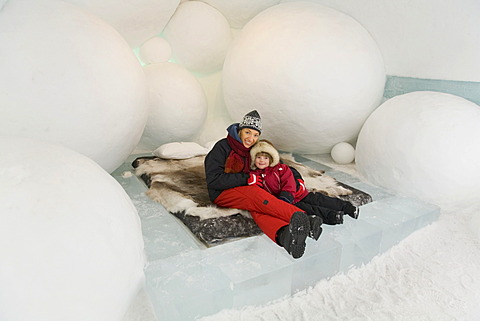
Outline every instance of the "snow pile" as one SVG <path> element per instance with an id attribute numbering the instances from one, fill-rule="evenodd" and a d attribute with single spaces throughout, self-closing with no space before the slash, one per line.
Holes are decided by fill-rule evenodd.
<path id="1" fill-rule="evenodd" d="M 0 245 L 0 320 L 36 320 L 40 321 L 89 320 L 118 320 L 123 317 L 144 281 L 143 268 L 144 264 L 143 241 L 140 223 L 136 210 L 130 199 L 118 182 L 94 162 L 82 155 L 62 147 L 28 139 L 1 137 L 0 142 Z"/>
<path id="2" fill-rule="evenodd" d="M 173 63 L 165 62 L 166 63 L 151 64 L 144 67 L 147 78 L 149 90 L 149 104 L 150 106 L 148 120 L 140 143 L 140 147 L 152 150 L 165 143 L 184 141 L 189 141 L 198 133 L 205 121 L 207 113 L 207 101 L 203 90 L 196 78 L 182 66 Z"/>
<path id="3" fill-rule="evenodd" d="M 143 63 L 147 64 L 167 62 L 171 56 L 171 48 L 168 42 L 163 38 L 157 37 L 153 37 L 147 41 L 141 46 L 139 51 L 139 55 Z"/>
<path id="4" fill-rule="evenodd" d="M 203 73 L 213 72 L 221 69 L 223 64 L 226 53 L 232 37 L 229 24 L 225 17 L 216 9 L 200 1 L 189 1 L 181 4 L 165 28 L 164 32 L 164 36 L 170 44 L 172 48 L 172 55 L 174 60 L 188 69 L 192 71 Z"/>
<path id="5" fill-rule="evenodd" d="M 145 76 L 135 56 L 123 38 L 109 25 L 73 5 L 59 1 L 46 0 L 42 1 L 14 0 L 6 2 L 0 13 L 0 42 L 2 46 L 0 53 L 0 135 L 30 137 L 58 143 L 90 157 L 109 172 L 117 168 L 135 148 L 140 138 L 146 122 L 147 110 L 147 101 Z"/>
<path id="6" fill-rule="evenodd" d="M 249 0 L 231 0 L 227 1 L 223 0 L 201 0 L 204 2 L 219 10 L 226 18 L 232 28 L 240 29 L 250 20 L 256 15 L 262 11 L 274 5 L 278 4 L 281 0 L 257 0 L 253 1 Z"/>
<path id="7" fill-rule="evenodd" d="M 260 13 L 248 22 L 232 44 L 226 57 L 223 72 L 223 86 L 225 102 L 229 112 L 234 119 L 239 119 L 250 110 L 257 109 L 262 117 L 265 136 L 274 137 L 275 145 L 282 150 L 310 154 L 329 153 L 334 144 L 355 139 L 365 120 L 381 102 L 385 81 L 385 74 L 382 57 L 376 44 L 368 32 L 354 19 L 338 11 L 315 3 L 301 1 L 284 3 L 271 7 Z"/>
<path id="8" fill-rule="evenodd" d="M 454 198 L 458 202 L 478 200 L 480 196 L 480 136 L 478 132 L 480 121 L 480 107 L 466 99 L 448 94 L 435 92 L 414 92 L 392 98 L 384 103 L 369 117 L 361 131 L 357 142 L 356 161 L 358 170 L 369 182 L 401 193 L 437 203 Z"/>
<path id="9" fill-rule="evenodd" d="M 175 11 L 179 3 L 179 0 L 124 0 L 120 1 L 116 0 L 63 0 L 72 3 L 92 12 L 113 26 L 126 40 L 132 48 L 137 47 L 150 38 L 161 32 Z"/>

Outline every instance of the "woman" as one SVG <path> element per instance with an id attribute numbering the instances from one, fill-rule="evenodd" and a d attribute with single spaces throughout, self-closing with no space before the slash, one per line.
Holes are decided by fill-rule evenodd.
<path id="1" fill-rule="evenodd" d="M 239 123 L 234 123 L 227 128 L 228 135 L 216 143 L 205 159 L 206 181 L 210 199 L 213 203 L 221 207 L 236 208 L 250 211 L 253 219 L 263 232 L 273 241 L 284 248 L 294 259 L 302 256 L 305 250 L 305 239 L 310 234 L 318 234 L 318 231 L 312 231 L 310 221 L 306 213 L 295 206 L 282 201 L 261 188 L 262 184 L 261 178 L 254 174 L 250 174 L 250 149 L 258 140 L 262 130 L 262 121 L 257 111 L 253 110 L 244 116 L 243 120 Z M 319 229 L 321 224 L 312 224 L 313 229 Z"/>

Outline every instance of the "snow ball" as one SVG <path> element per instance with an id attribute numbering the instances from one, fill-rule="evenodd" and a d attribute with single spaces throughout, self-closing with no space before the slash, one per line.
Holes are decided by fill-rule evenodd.
<path id="1" fill-rule="evenodd" d="M 356 155 L 356 165 L 360 174 L 373 183 L 403 194 L 414 196 L 439 204 L 444 200 L 462 201 L 478 199 L 480 195 L 480 136 L 478 132 L 480 121 L 480 107 L 466 99 L 448 94 L 436 92 L 414 92 L 391 98 L 384 103 L 368 118 L 358 137 Z"/>
<path id="2" fill-rule="evenodd" d="M 122 35 L 132 48 L 138 47 L 147 40 L 156 35 L 161 33 L 178 6 L 180 0 L 124 0 L 120 1 L 116 0 L 63 0 L 82 7 L 90 11 L 110 24 Z"/>
<path id="3" fill-rule="evenodd" d="M 170 59 L 171 55 L 171 48 L 169 44 L 165 39 L 158 37 L 153 37 L 144 43 L 140 48 L 139 53 L 141 61 L 146 64 L 166 62 Z"/>
<path id="4" fill-rule="evenodd" d="M 385 74 L 382 57 L 376 44 L 368 32 L 354 19 L 338 11 L 313 2 L 289 2 L 277 5 L 265 10 L 248 22 L 232 44 L 225 60 L 223 71 L 223 89 L 226 106 L 233 119 L 239 120 L 252 109 L 257 109 L 262 117 L 264 129 L 262 134 L 274 140 L 276 146 L 285 151 L 314 154 L 329 153 L 334 145 L 343 141 L 354 141 L 364 122 L 382 100 L 385 81 Z"/>
<path id="5" fill-rule="evenodd" d="M 241 28 L 256 15 L 262 11 L 274 5 L 278 4 L 281 0 L 258 0 L 254 1 L 248 0 L 231 0 L 227 1 L 221 0 L 201 0 L 204 2 L 219 10 L 227 19 L 231 27 L 239 29 Z"/>
<path id="6" fill-rule="evenodd" d="M 354 147 L 350 144 L 346 142 L 342 142 L 337 144 L 332 148 L 331 152 L 331 156 L 334 161 L 339 164 L 348 164 L 352 162 L 355 158 L 355 151 Z"/>
<path id="7" fill-rule="evenodd" d="M 226 53 L 231 42 L 232 37 L 229 24 L 225 17 L 216 9 L 200 1 L 188 1 L 180 4 L 165 29 L 163 34 L 172 47 L 172 58 L 178 63 L 184 66 L 189 70 L 202 73 L 207 73 L 216 71 L 222 68 Z"/>
<path id="8" fill-rule="evenodd" d="M 79 320 L 121 320 L 144 282 L 143 268 L 145 263 L 141 227 L 137 212 L 130 199 L 118 182 L 97 164 L 85 156 L 61 146 L 30 139 L 0 137 L 0 245 L 0 320 L 74 321 Z"/>
<path id="9" fill-rule="evenodd" d="M 150 110 L 146 127 L 139 146 L 148 149 L 155 149 L 163 144 L 173 142 L 188 141 L 192 140 L 199 131 L 205 121 L 207 113 L 207 102 L 204 91 L 195 77 L 183 67 L 174 63 L 165 62 L 167 63 L 151 64 L 144 67 L 148 82 Z"/>
<path id="10" fill-rule="evenodd" d="M 3 46 L 0 55 L 0 135 L 30 137 L 58 143 L 90 157 L 110 172 L 117 168 L 134 149 L 140 138 L 146 122 L 147 110 L 147 97 L 145 76 L 137 59 L 123 38 L 109 25 L 71 4 L 48 0 L 37 2 L 17 0 L 7 2 L 0 12 L 0 42 Z"/>

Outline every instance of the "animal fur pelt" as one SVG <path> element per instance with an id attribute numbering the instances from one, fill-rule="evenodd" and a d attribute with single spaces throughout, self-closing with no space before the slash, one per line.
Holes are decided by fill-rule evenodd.
<path id="1" fill-rule="evenodd" d="M 204 163 L 205 156 L 199 156 L 181 160 L 165 159 L 154 157 L 139 157 L 132 164 L 136 175 L 142 178 L 148 187 L 146 194 L 152 199 L 160 203 L 171 213 L 181 220 L 197 238 L 207 246 L 213 246 L 237 238 L 258 235 L 262 232 L 255 223 L 248 212 L 243 210 L 217 207 L 210 202 L 206 186 Z M 322 171 L 318 171 L 296 162 L 291 155 L 280 155 L 283 162 L 297 169 L 303 177 L 307 187 L 311 191 L 321 192 L 328 195 L 346 199 L 357 205 L 372 201 L 369 195 L 343 184 L 328 176 Z"/>
<path id="2" fill-rule="evenodd" d="M 351 190 L 346 188 L 339 184 L 337 180 L 332 177 L 325 175 L 323 171 L 316 170 L 295 161 L 293 156 L 290 154 L 281 154 L 281 161 L 285 164 L 289 166 L 294 167 L 302 176 L 305 182 L 307 189 L 312 192 L 319 192 L 332 197 L 336 197 L 348 195 L 352 194 Z"/>
<path id="3" fill-rule="evenodd" d="M 217 207 L 210 202 L 206 186 L 204 166 L 205 155 L 192 158 L 177 160 L 147 157 L 143 158 L 137 158 L 132 165 L 136 168 L 135 174 L 143 179 L 149 188 L 146 193 L 152 199 L 160 203 L 171 213 L 183 212 L 187 215 L 198 217 L 202 220 L 212 218 L 228 216 L 239 213 L 250 218 L 249 212 L 241 210 Z M 284 163 L 297 169 L 304 178 L 306 186 L 311 191 L 321 192 L 330 196 L 352 195 L 352 191 L 338 184 L 336 180 L 320 171 L 310 168 L 295 161 L 291 155 L 283 154 L 281 158 Z"/>

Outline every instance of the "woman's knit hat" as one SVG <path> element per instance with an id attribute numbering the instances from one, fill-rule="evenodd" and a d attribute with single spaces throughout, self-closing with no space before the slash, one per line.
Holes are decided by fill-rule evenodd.
<path id="1" fill-rule="evenodd" d="M 280 161 L 280 157 L 278 152 L 275 148 L 272 143 L 267 140 L 263 139 L 265 140 L 260 140 L 252 147 L 250 151 L 251 159 L 251 169 L 256 169 L 255 162 L 256 155 L 260 153 L 264 153 L 270 155 L 272 159 L 271 163 L 268 166 L 273 167 L 277 165 Z"/>
<path id="2" fill-rule="evenodd" d="M 248 128 L 256 130 L 260 133 L 261 133 L 262 129 L 262 122 L 259 114 L 255 109 L 244 116 L 243 120 L 240 123 L 238 127 L 240 129 L 244 128 Z"/>

